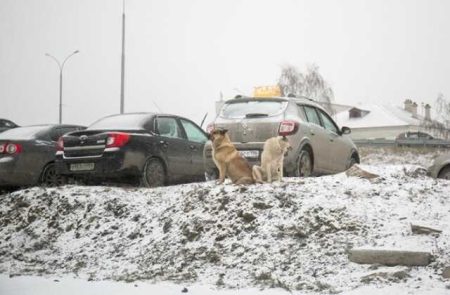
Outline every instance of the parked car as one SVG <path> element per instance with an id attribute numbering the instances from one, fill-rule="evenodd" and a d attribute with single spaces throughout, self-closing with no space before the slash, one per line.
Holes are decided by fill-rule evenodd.
<path id="1" fill-rule="evenodd" d="M 185 118 L 168 114 L 142 113 L 130 113 L 126 114 L 109 116 L 101 119 L 94 123 L 85 130 L 67 134 L 59 140 L 59 149 L 56 155 L 56 160 L 58 172 L 64 175 L 117 182 L 139 181 L 140 184 L 149 187 L 161 186 L 167 184 L 189 182 L 200 180 L 204 180 L 204 172 L 202 156 L 204 145 L 208 138 L 206 133 L 193 122 Z"/>
<path id="2" fill-rule="evenodd" d="M 9 120 L 4 119 L 0 119 L 0 133 L 4 131 L 9 129 L 18 127 L 18 125 L 13 122 Z"/>
<path id="3" fill-rule="evenodd" d="M 352 131 L 347 126 L 340 129 L 323 107 L 308 98 L 282 97 L 261 98 L 245 97 L 237 97 L 237 98 L 226 101 L 214 122 L 208 126 L 208 130 L 219 128 L 227 129 L 233 143 L 243 156 L 253 165 L 260 163 L 264 141 L 271 137 L 278 135 L 287 136 L 292 147 L 291 151 L 285 157 L 284 164 L 285 176 L 306 176 L 342 172 L 360 160 L 357 148 L 348 135 Z M 205 144 L 204 157 L 205 168 L 208 179 L 217 177 L 217 170 L 212 160 L 211 151 L 211 143 Z"/>
<path id="4" fill-rule="evenodd" d="M 50 185 L 55 185 L 62 184 L 63 179 L 56 174 L 54 162 L 56 149 L 56 143 L 59 137 L 68 132 L 85 128 L 84 126 L 68 125 L 34 125 L 36 126 L 17 127 L 0 133 L 0 187 L 15 187 L 30 186 L 39 184 Z"/>
<path id="5" fill-rule="evenodd" d="M 395 141 L 398 146 L 406 146 L 410 147 L 417 146 L 425 146 L 446 147 L 450 147 L 450 141 L 442 140 L 444 139 L 435 138 L 431 135 L 425 132 L 415 131 L 409 131 L 401 133 L 396 137 Z"/>
<path id="6" fill-rule="evenodd" d="M 428 174 L 433 177 L 436 178 L 440 178 L 450 180 L 450 153 L 446 153 L 438 157 L 434 160 L 433 165 L 428 168 Z"/>

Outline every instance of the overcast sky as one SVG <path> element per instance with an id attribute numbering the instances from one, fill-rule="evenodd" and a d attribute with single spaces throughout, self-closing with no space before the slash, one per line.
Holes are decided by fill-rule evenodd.
<path id="1" fill-rule="evenodd" d="M 307 64 L 315 63 L 334 90 L 336 103 L 376 102 L 401 104 L 407 97 L 419 102 L 433 103 L 439 92 L 450 98 L 450 1 L 442 0 L 347 0 L 314 1 L 288 0 L 256 0 L 252 1 L 224 0 L 126 0 L 126 75 L 125 112 L 158 111 L 156 104 L 163 112 L 179 114 L 200 122 L 205 113 L 209 112 L 208 122 L 213 119 L 214 101 L 219 100 L 221 91 L 226 99 L 240 92 L 250 95 L 254 86 L 276 84 L 282 65 L 291 64 L 303 70 Z M 69 59 L 64 68 L 63 103 L 63 123 L 89 124 L 103 116 L 119 112 L 120 100 L 121 24 L 122 0 L 0 0 L 0 118 L 8 118 L 22 125 L 58 122 L 59 70 L 56 63 L 44 54 L 49 53 L 62 60 L 76 49 L 81 52 Z"/>

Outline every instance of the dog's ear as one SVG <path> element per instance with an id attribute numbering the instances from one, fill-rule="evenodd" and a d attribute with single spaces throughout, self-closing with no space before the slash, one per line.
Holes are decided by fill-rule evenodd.
<path id="1" fill-rule="evenodd" d="M 226 129 L 221 129 L 220 132 L 220 134 L 224 135 L 229 131 Z"/>

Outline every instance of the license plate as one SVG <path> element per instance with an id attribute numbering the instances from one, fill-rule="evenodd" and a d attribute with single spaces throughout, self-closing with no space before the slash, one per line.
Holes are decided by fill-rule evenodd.
<path id="1" fill-rule="evenodd" d="M 258 158 L 259 156 L 259 151 L 257 150 L 242 150 L 238 152 L 241 154 L 240 155 L 246 158 Z"/>
<path id="2" fill-rule="evenodd" d="M 70 170 L 73 171 L 87 171 L 94 170 L 95 166 L 95 163 L 77 163 L 73 164 L 70 164 Z"/>

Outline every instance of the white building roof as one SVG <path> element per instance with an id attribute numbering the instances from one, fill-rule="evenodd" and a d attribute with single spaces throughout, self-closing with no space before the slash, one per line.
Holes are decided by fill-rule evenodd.
<path id="1" fill-rule="evenodd" d="M 376 127 L 399 126 L 410 126 L 408 125 L 416 126 L 420 125 L 420 119 L 412 117 L 413 115 L 400 107 L 392 105 L 363 104 L 365 105 L 351 106 L 346 110 L 338 112 L 334 117 L 339 126 L 346 126 L 352 128 L 367 128 Z M 356 118 L 349 118 L 349 109 L 356 108 L 363 111 L 363 116 Z M 368 113 L 365 116 L 364 113 Z"/>

